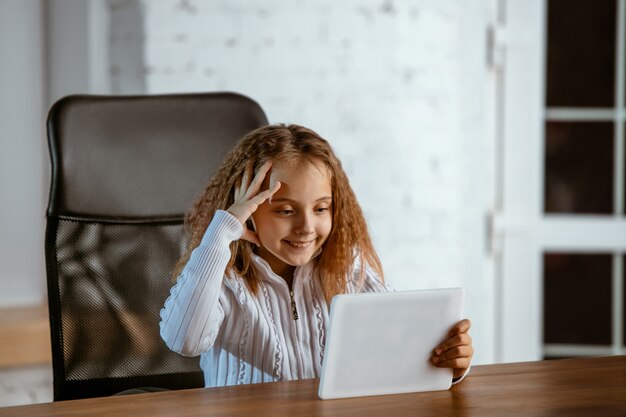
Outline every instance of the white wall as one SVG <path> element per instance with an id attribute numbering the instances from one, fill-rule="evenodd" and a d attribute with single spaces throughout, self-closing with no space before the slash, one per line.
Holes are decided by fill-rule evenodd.
<path id="1" fill-rule="evenodd" d="M 108 4 L 106 0 L 45 0 L 46 40 L 47 59 L 46 66 L 47 108 L 62 97 L 72 94 L 107 94 L 111 92 L 110 59 L 110 24 Z"/>
<path id="2" fill-rule="evenodd" d="M 108 5 L 105 0 L 45 0 L 1 0 L 0 8 L 0 307 L 40 304 L 46 297 L 44 246 L 45 212 L 47 204 L 50 172 L 45 128 L 47 112 L 52 103 L 65 95 L 79 93 L 110 93 Z"/>
<path id="3" fill-rule="evenodd" d="M 0 306 L 32 304 L 41 303 L 45 297 L 45 271 L 43 257 L 44 208 L 47 195 L 47 175 L 45 131 L 45 116 L 43 24 L 42 4 L 38 1 L 2 0 L 0 4 Z"/>
<path id="4" fill-rule="evenodd" d="M 271 122 L 299 123 L 317 130 L 335 146 L 364 209 L 389 282 L 399 289 L 464 286 L 468 294 L 467 315 L 473 319 L 477 363 L 493 360 L 493 285 L 485 252 L 485 214 L 493 199 L 492 142 L 486 128 L 485 87 L 490 80 L 485 61 L 486 7 L 491 1 L 435 0 L 392 1 L 388 0 L 327 0 L 287 2 L 279 0 L 151 1 L 125 0 L 52 0 L 47 3 L 49 63 L 48 104 L 62 95 L 79 92 L 149 93 L 228 90 L 250 95 L 264 107 Z M 1 264 L 24 266 L 24 260 L 36 259 L 37 270 L 24 270 L 24 279 L 32 287 L 4 295 L 4 304 L 26 302 L 17 294 L 43 294 L 42 246 L 37 233 L 30 233 L 26 247 L 40 251 L 20 258 L 12 256 Z M 43 230 L 44 191 L 47 187 L 47 157 L 34 162 L 14 153 L 6 160 L 29 171 L 39 170 L 22 189 L 39 189 L 40 199 L 31 207 L 39 216 L 33 230 Z M 3 204 L 16 196 L 5 193 L 5 182 L 2 178 L 3 221 L 8 210 L 24 214 L 25 201 Z M 42 126 L 43 111 L 39 102 L 38 114 L 15 133 Z M 12 225 L 12 235 L 0 234 L 2 246 L 11 245 L 21 227 Z M 14 39 L 17 28 L 1 25 L 0 30 Z M 0 73 L 3 93 L 12 78 Z M 9 275 L 1 275 L 2 288 L 8 288 Z M 5 36 L 2 51 L 14 49 Z M 15 64 L 23 77 L 26 63 Z"/>
<path id="5" fill-rule="evenodd" d="M 408 2 L 371 0 L 286 2 L 281 0 L 188 2 L 170 1 L 151 2 L 113 1 L 112 49 L 121 57 L 125 50 L 143 49 L 145 89 L 148 93 L 230 90 L 254 97 L 266 111 L 271 122 L 299 123 L 317 130 L 332 143 L 343 162 L 365 212 L 389 282 L 399 289 L 463 286 L 468 290 L 467 314 L 474 319 L 478 361 L 489 361 L 493 353 L 493 284 L 485 270 L 485 217 L 492 198 L 493 168 L 490 137 L 485 134 L 484 90 L 489 76 L 486 60 L 486 2 L 418 0 Z M 136 63 L 114 60 L 113 85 L 132 84 Z M 122 23 L 124 9 L 131 10 L 142 9 L 143 33 Z"/>
<path id="6" fill-rule="evenodd" d="M 481 218 L 466 219 L 465 212 L 483 208 L 475 193 L 483 173 L 471 168 L 479 168 L 482 143 L 481 77 L 486 77 L 486 63 L 481 60 L 485 29 L 478 13 L 461 0 L 444 2 L 423 0 L 410 2 L 352 1 L 306 1 L 286 3 L 280 0 L 246 1 L 185 2 L 186 8 L 176 1 L 144 2 L 144 54 L 147 92 L 231 90 L 247 94 L 261 103 L 271 122 L 292 122 L 307 125 L 328 138 L 340 154 L 370 222 L 390 279 L 397 287 L 424 287 L 463 284 L 468 274 L 466 246 L 467 222 L 480 223 Z M 113 34 L 115 48 L 121 37 Z"/>

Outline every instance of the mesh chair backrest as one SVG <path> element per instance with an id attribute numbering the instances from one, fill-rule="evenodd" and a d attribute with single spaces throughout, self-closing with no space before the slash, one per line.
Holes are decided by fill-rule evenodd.
<path id="1" fill-rule="evenodd" d="M 73 96 L 61 100 L 51 109 L 48 121 L 48 137 L 52 162 L 52 181 L 46 231 L 46 257 L 54 375 L 54 400 L 102 396 L 139 386 L 156 386 L 170 389 L 200 387 L 204 383 L 196 358 L 186 358 L 169 351 L 159 336 L 159 313 L 172 285 L 171 272 L 184 247 L 183 217 L 225 155 L 245 133 L 268 122 L 257 103 L 240 95 L 225 93 L 130 97 Z"/>

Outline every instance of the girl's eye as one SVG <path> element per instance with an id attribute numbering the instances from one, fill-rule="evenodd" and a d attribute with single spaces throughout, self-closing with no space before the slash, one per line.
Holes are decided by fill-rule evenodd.
<path id="1" fill-rule="evenodd" d="M 328 207 L 321 207 L 323 208 L 319 208 L 315 209 L 315 212 L 319 214 L 323 213 L 330 210 L 329 209 Z"/>
<path id="2" fill-rule="evenodd" d="M 284 210 L 276 210 L 275 212 L 280 215 L 291 215 L 293 212 L 293 210 L 286 209 Z"/>

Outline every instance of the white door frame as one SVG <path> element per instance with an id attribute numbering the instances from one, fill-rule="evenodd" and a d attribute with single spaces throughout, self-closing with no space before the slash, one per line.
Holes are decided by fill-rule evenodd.
<path id="1" fill-rule="evenodd" d="M 495 32 L 496 42 L 502 50 L 501 76 L 497 122 L 497 134 L 500 152 L 498 198 L 492 227 L 496 257 L 496 296 L 498 304 L 496 310 L 496 362 L 508 362 L 534 360 L 542 358 L 542 286 L 541 255 L 536 235 L 542 215 L 543 165 L 543 151 L 545 40 L 545 0 L 509 1 L 500 0 L 500 26 Z"/>
<path id="2" fill-rule="evenodd" d="M 623 255 L 626 251 L 626 220 L 623 215 L 624 173 L 624 124 L 626 117 L 624 110 L 624 46 L 626 0 L 618 0 L 617 46 L 619 53 L 616 62 L 616 109 L 545 109 L 546 28 L 547 0 L 532 0 L 528 1 L 500 0 L 504 4 L 502 40 L 505 58 L 502 71 L 500 129 L 500 144 L 502 151 L 500 201 L 494 220 L 493 232 L 496 247 L 500 248 L 497 266 L 496 280 L 500 297 L 499 315 L 496 326 L 496 361 L 501 362 L 539 360 L 546 354 L 566 355 L 625 354 L 626 350 L 623 345 Z M 605 216 L 544 214 L 544 128 L 546 120 L 581 120 L 581 115 L 587 120 L 603 120 L 615 122 L 614 214 Z M 613 309 L 612 347 L 553 345 L 543 345 L 543 254 L 548 251 L 574 253 L 613 253 L 612 301 Z"/>

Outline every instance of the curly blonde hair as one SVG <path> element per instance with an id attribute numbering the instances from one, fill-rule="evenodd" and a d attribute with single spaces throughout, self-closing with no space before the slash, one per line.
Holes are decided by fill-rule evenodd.
<path id="1" fill-rule="evenodd" d="M 345 293 L 349 276 L 353 273 L 356 257 L 360 257 L 359 267 L 359 279 L 362 284 L 367 265 L 383 280 L 382 266 L 373 246 L 362 211 L 340 162 L 334 153 L 329 143 L 315 132 L 302 126 L 277 124 L 259 128 L 247 134 L 225 158 L 222 164 L 201 195 L 187 214 L 184 222 L 189 244 L 176 265 L 173 278 L 176 279 L 189 259 L 194 248 L 198 246 L 217 209 L 225 210 L 233 204 L 235 183 L 242 176 L 249 161 L 253 162 L 255 171 L 267 161 L 275 163 L 299 161 L 322 162 L 331 175 L 332 201 L 332 228 L 321 253 L 315 260 L 318 273 L 326 300 L 330 301 L 334 295 Z M 227 274 L 235 273 L 243 277 L 252 292 L 256 293 L 261 279 L 258 272 L 251 263 L 253 244 L 242 239 L 230 243 L 231 257 L 226 269 Z"/>

